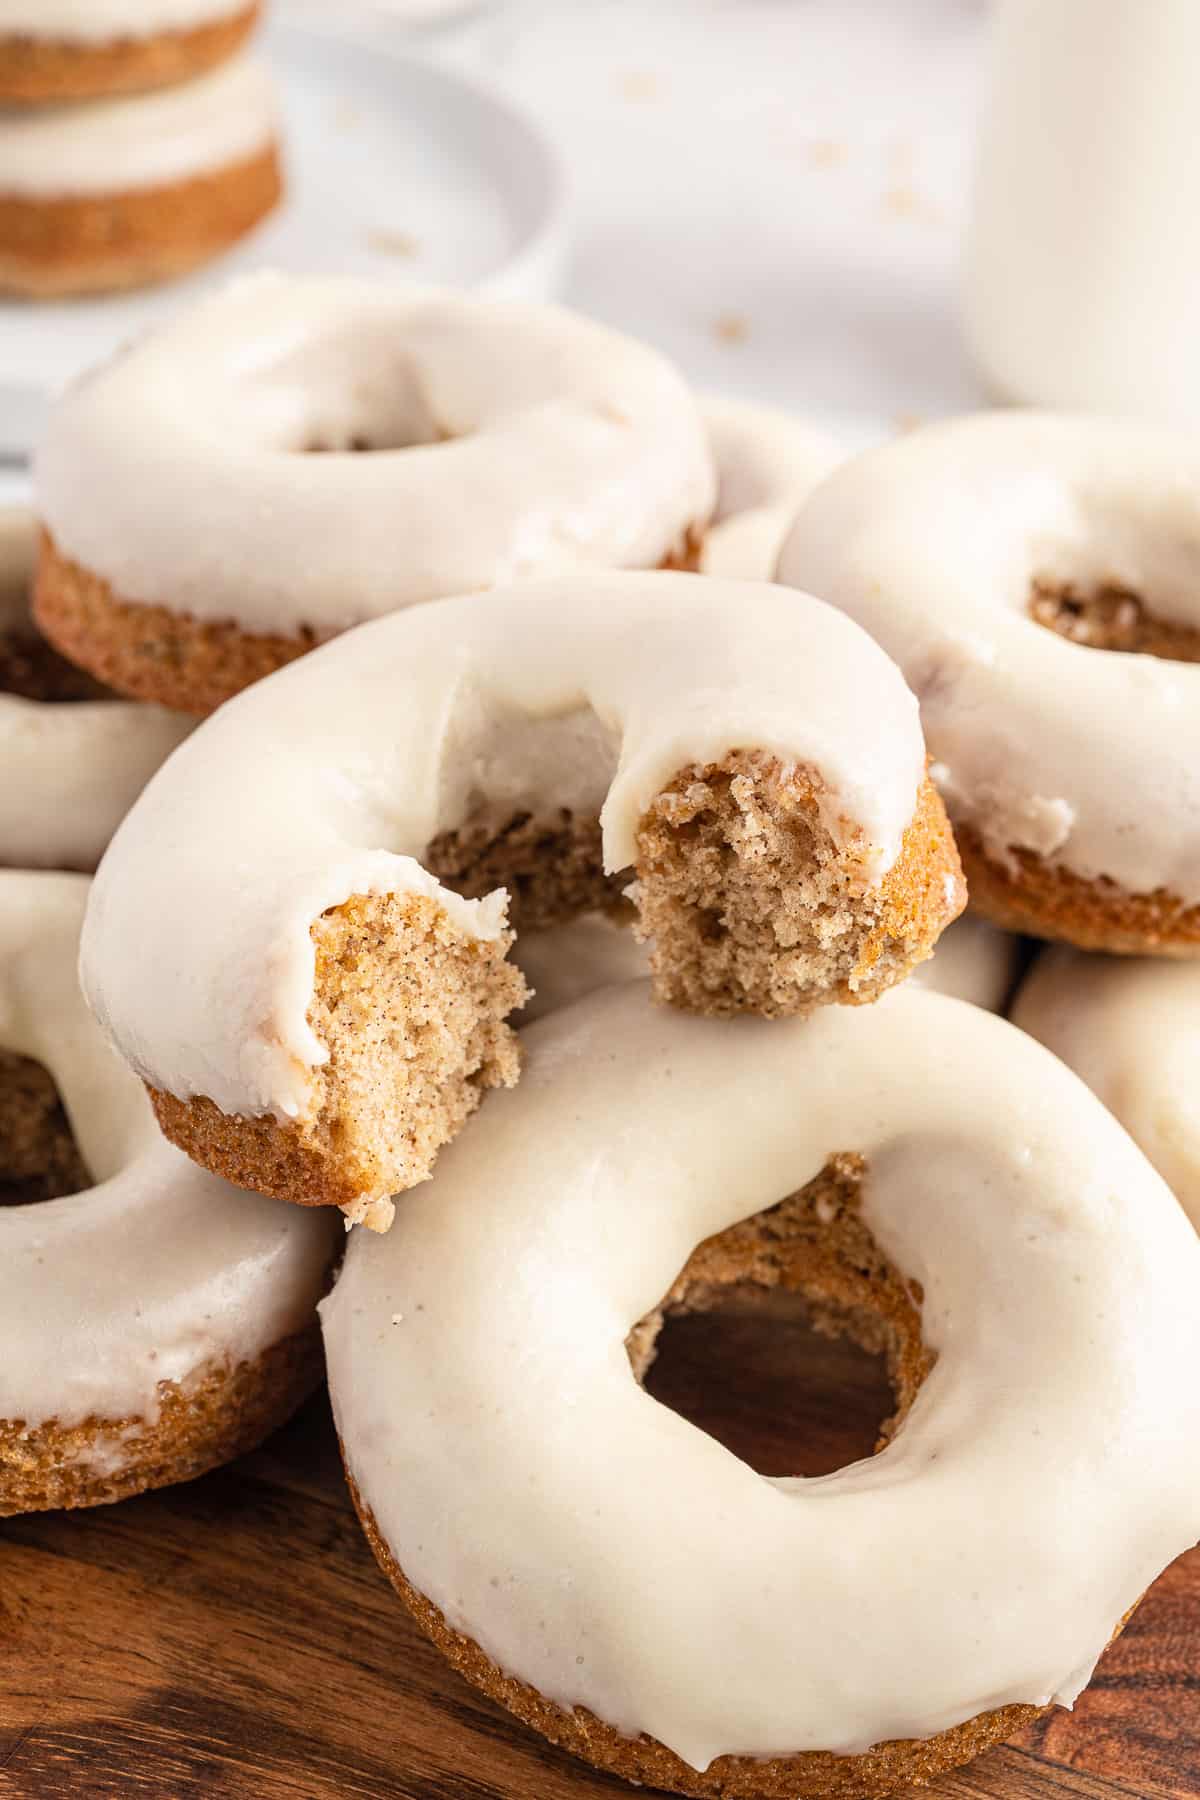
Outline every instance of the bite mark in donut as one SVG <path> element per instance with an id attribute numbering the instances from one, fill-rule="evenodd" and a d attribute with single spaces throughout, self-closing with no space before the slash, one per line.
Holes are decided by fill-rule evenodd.
<path id="1" fill-rule="evenodd" d="M 505 959 L 512 933 L 485 942 L 457 930 L 437 901 L 423 896 L 359 896 L 326 913 L 312 928 L 317 970 L 309 1021 L 329 1056 L 313 1073 L 311 1108 L 295 1123 L 282 1124 L 271 1118 L 229 1118 L 205 1097 L 184 1101 L 152 1087 L 148 1090 L 160 1125 L 169 1138 L 199 1162 L 236 1184 L 307 1205 L 339 1205 L 349 1220 L 386 1230 L 394 1210 L 390 1195 L 426 1179 L 438 1149 L 458 1131 L 489 1087 L 514 1085 L 520 1068 L 517 1040 L 504 1017 L 522 1003 L 527 989 L 519 970 Z"/>
<path id="2" fill-rule="evenodd" d="M 943 806 L 926 778 L 899 857 L 883 882 L 868 890 L 854 849 L 839 849 L 820 816 L 821 782 L 812 771 L 785 766 L 761 753 L 740 752 L 722 764 L 686 769 L 659 795 L 639 826 L 638 934 L 650 943 L 656 997 L 697 1012 L 754 1011 L 773 1018 L 806 1011 L 822 1000 L 866 1004 L 931 954 L 949 905 L 960 912 L 965 896 L 957 851 L 944 829 Z"/>

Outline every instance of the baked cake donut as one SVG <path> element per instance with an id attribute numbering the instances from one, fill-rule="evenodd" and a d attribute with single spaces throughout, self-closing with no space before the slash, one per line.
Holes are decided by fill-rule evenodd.
<path id="1" fill-rule="evenodd" d="M 13 106 L 71 102 L 138 91 L 192 79 L 229 56 L 242 44 L 260 12 L 255 0 L 75 0 L 0 0 L 0 105 Z"/>
<path id="2" fill-rule="evenodd" d="M 721 577 L 773 580 L 780 550 L 799 506 L 845 456 L 845 451 L 830 436 L 780 410 L 711 396 L 703 401 L 703 411 L 718 475 L 717 506 L 700 550 L 700 571 Z"/>
<path id="3" fill-rule="evenodd" d="M 272 210 L 281 192 L 274 91 L 264 70 L 246 55 L 182 87 L 148 95 L 38 111 L 0 120 L 0 291 L 37 298 L 127 288 L 179 275 L 233 245 Z M 92 472 L 97 496 L 107 483 L 99 470 Z"/>
<path id="4" fill-rule="evenodd" d="M 915 702 L 894 667 L 858 627 L 818 601 L 770 586 L 664 573 L 607 574 L 534 582 L 409 609 L 350 632 L 239 696 L 198 728 L 159 772 L 119 830 L 96 878 L 81 950 L 85 990 L 117 1046 L 149 1086 L 161 1126 L 179 1146 L 232 1181 L 305 1203 L 338 1203 L 351 1217 L 386 1228 L 393 1193 L 425 1178 L 435 1153 L 490 1087 L 516 1079 L 518 1053 L 504 1016 L 524 999 L 524 981 L 505 955 L 515 927 L 536 927 L 618 898 L 630 877 L 659 998 L 707 1012 L 789 1014 L 825 1001 L 868 1002 L 925 956 L 965 899 L 952 837 L 926 771 Z"/>
<path id="5" fill-rule="evenodd" d="M 1200 968 L 1175 967 L 1158 959 L 1097 957 L 1056 945 L 1041 954 L 1020 988 L 1012 1012 L 1013 1022 L 1043 1043 L 1082 1078 L 1127 1130 L 1168 1184 L 1196 1228 L 1200 1231 L 1200 1129 L 1195 1100 L 1197 1058 L 1200 1053 Z"/>
<path id="6" fill-rule="evenodd" d="M 76 978 L 77 947 L 89 882 L 83 876 L 2 871 L 0 886 L 0 1514 L 96 1504 L 192 1477 L 252 1447 L 289 1414 L 319 1380 L 320 1356 L 314 1313 L 335 1249 L 328 1219 L 236 1191 L 191 1163 L 161 1138 L 141 1087 L 111 1053 L 86 1009 Z M 56 1083 L 78 1147 L 71 1140 L 57 1103 Z"/>
<path id="7" fill-rule="evenodd" d="M 650 953 L 624 918 L 595 911 L 557 925 L 522 933 L 512 953 L 531 991 L 518 1021 L 522 1027 L 604 986 L 650 975 Z M 972 916 L 963 916 L 947 927 L 939 938 L 934 953 L 911 974 L 912 981 L 995 1012 L 1003 1012 L 1014 986 L 1020 958 L 1020 940 Z"/>
<path id="8" fill-rule="evenodd" d="M 432 1184 L 405 1197 L 388 1238 L 353 1234 L 339 1281 L 321 1311 L 333 1406 L 355 1500 L 374 1551 L 418 1623 L 462 1674 L 558 1745 L 645 1786 L 709 1796 L 874 1797 L 968 1759 L 1056 1703 L 1071 1704 L 1144 1589 L 1200 1530 L 1200 1243 L 1144 1157 L 1079 1080 L 1032 1040 L 982 1010 L 909 988 L 861 1010 L 828 1009 L 805 1020 L 716 1022 L 653 1008 L 638 983 L 604 990 L 530 1028 L 521 1086 L 495 1099 L 442 1158 Z M 897 1405 L 878 1454 L 819 1479 L 764 1477 L 638 1387 L 665 1312 L 702 1309 L 745 1287 L 797 1291 L 822 1324 L 888 1353 Z"/>
<path id="9" fill-rule="evenodd" d="M 117 824 L 155 769 L 192 726 L 193 721 L 179 714 L 122 700 L 61 658 L 37 633 L 29 607 L 36 538 L 32 518 L 24 508 L 0 509 L 0 866 L 92 870 Z"/>
<path id="10" fill-rule="evenodd" d="M 74 387 L 54 410 L 35 470 L 38 505 L 46 530 L 38 586 L 38 614 L 46 634 L 77 662 L 124 691 L 202 714 L 264 674 L 349 626 L 423 601 L 503 585 L 522 576 L 689 563 L 712 508 L 715 481 L 702 418 L 684 382 L 656 352 L 562 309 L 340 279 L 264 275 L 237 283 Z"/>
<path id="11" fill-rule="evenodd" d="M 973 416 L 919 429 L 836 470 L 802 508 L 781 558 L 780 579 L 819 594 L 860 622 L 899 664 L 917 695 L 937 781 L 954 823 L 974 908 L 1006 927 L 1099 950 L 1179 956 L 1200 955 L 1200 668 L 1200 616 L 1196 596 L 1196 545 L 1200 535 L 1200 453 L 1192 437 L 1138 424 L 1024 411 Z"/>

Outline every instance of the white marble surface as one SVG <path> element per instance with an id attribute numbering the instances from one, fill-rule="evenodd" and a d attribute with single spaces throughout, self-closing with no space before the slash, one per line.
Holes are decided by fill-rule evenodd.
<path id="1" fill-rule="evenodd" d="M 486 75 L 535 113 L 566 155 L 574 186 L 573 256 L 565 299 L 661 345 L 702 385 L 816 413 L 902 420 L 961 409 L 981 398 L 961 348 L 958 321 L 958 256 L 979 82 L 985 7 L 981 0 L 532 0 L 511 0 L 441 41 L 434 50 Z"/>

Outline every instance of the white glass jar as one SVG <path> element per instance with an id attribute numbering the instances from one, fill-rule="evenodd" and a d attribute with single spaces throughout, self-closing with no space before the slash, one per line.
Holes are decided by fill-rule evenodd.
<path id="1" fill-rule="evenodd" d="M 997 396 L 1031 404 L 1135 414 L 1200 425 L 1200 0 L 996 0 L 965 274 L 965 328 L 969 348 L 986 383 Z"/>

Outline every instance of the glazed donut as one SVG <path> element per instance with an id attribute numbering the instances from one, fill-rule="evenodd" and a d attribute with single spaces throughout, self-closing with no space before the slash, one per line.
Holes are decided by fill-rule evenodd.
<path id="1" fill-rule="evenodd" d="M 1099 957 L 1056 946 L 1041 953 L 1022 985 L 1011 1013 L 1014 1023 L 1044 1044 L 1081 1077 L 1125 1127 L 1177 1197 L 1194 1226 L 1200 1229 L 1200 1128 L 1194 1095 L 1200 1036 L 1200 969 L 1174 967 L 1156 959 Z"/>
<path id="2" fill-rule="evenodd" d="M 521 934 L 513 954 L 531 992 L 519 1018 L 522 1027 L 605 986 L 650 975 L 650 953 L 626 921 L 595 911 L 562 924 Z M 1020 951 L 1019 940 L 970 915 L 950 924 L 938 939 L 935 952 L 912 972 L 911 981 L 996 1012 L 1003 1012 L 1016 979 Z"/>
<path id="3" fill-rule="evenodd" d="M 114 828 L 154 770 L 193 725 L 190 719 L 155 706 L 138 706 L 118 699 L 89 677 L 65 662 L 40 638 L 32 622 L 29 603 L 35 541 L 33 522 L 25 508 L 0 509 L 0 865 L 90 870 L 94 868 Z"/>
<path id="4" fill-rule="evenodd" d="M 37 298 L 123 288 L 176 276 L 228 248 L 270 212 L 281 192 L 274 93 L 265 71 L 246 55 L 187 85 L 155 94 L 44 110 L 0 122 L 0 290 Z"/>
<path id="5" fill-rule="evenodd" d="M 637 983 L 604 990 L 530 1028 L 519 1089 L 494 1100 L 442 1160 L 432 1184 L 405 1197 L 388 1239 L 354 1234 L 338 1284 L 321 1309 L 333 1406 L 356 1503 L 375 1552 L 419 1623 L 464 1675 L 559 1745 L 646 1786 L 708 1796 L 875 1796 L 969 1758 L 1056 1702 L 1070 1704 L 1145 1587 L 1200 1529 L 1199 1245 L 1157 1174 L 1081 1083 L 1030 1039 L 979 1009 L 910 988 L 864 1010 L 828 1009 L 805 1020 L 716 1022 L 653 1008 Z M 664 1311 L 694 1309 L 744 1284 L 800 1290 L 821 1320 L 889 1353 L 899 1413 L 879 1454 L 817 1480 L 765 1478 L 637 1387 Z"/>
<path id="6" fill-rule="evenodd" d="M 699 571 L 727 578 L 772 580 L 784 539 L 802 502 L 845 456 L 835 439 L 782 411 L 711 396 L 703 401 L 703 413 L 716 466 L 718 483 L 716 509 L 700 550 Z"/>
<path id="7" fill-rule="evenodd" d="M 236 51 L 251 30 L 260 10 L 255 0 L 75 0 L 0 0 L 0 105 L 16 106 L 79 101 L 148 89 L 194 78 Z"/>
<path id="8" fill-rule="evenodd" d="M 839 469 L 804 505 L 782 554 L 779 579 L 819 594 L 861 623 L 899 664 L 918 697 L 939 786 L 955 826 L 974 908 L 1003 926 L 1092 948 L 1180 956 L 1200 955 L 1200 672 L 1187 665 L 1200 656 L 1193 550 L 1200 530 L 1200 457 L 1191 438 L 1134 423 L 1008 411 L 954 420 L 915 431 Z"/>
<path id="9" fill-rule="evenodd" d="M 635 896 L 660 998 L 705 1011 L 791 1013 L 827 1000 L 869 1002 L 925 955 L 965 898 L 952 839 L 925 769 L 915 703 L 895 669 L 865 635 L 829 607 L 772 586 L 660 573 L 550 579 L 418 607 L 360 628 L 244 693 L 195 731 L 154 780 L 113 841 L 94 886 L 81 956 L 86 992 L 117 1046 L 148 1084 L 164 1131 L 191 1155 L 234 1181 L 305 1203 L 333 1203 L 385 1229 L 394 1193 L 426 1177 L 432 1157 L 490 1086 L 516 1079 L 516 1044 L 503 1019 L 525 994 L 519 972 L 507 961 L 506 886 L 518 928 L 572 915 L 605 896 L 608 875 L 636 867 Z"/>
<path id="10" fill-rule="evenodd" d="M 506 584 L 523 575 L 689 562 L 713 504 L 714 476 L 700 413 L 680 377 L 655 352 L 564 310 L 345 280 L 264 275 L 237 283 L 72 389 L 54 410 L 36 467 L 37 502 L 46 530 L 36 600 L 43 630 L 69 656 L 124 691 L 200 713 L 326 638 L 366 619 L 440 597 Z"/>
<path id="11" fill-rule="evenodd" d="M 0 873 L 0 1028 L 5 1126 L 0 1163 L 21 1184 L 32 1175 L 30 1147 L 45 1142 L 47 1072 L 57 1083 L 82 1156 L 57 1157 L 69 1176 L 62 1197 L 0 1208 L 0 1514 L 97 1504 L 192 1477 L 249 1449 L 291 1413 L 318 1381 L 320 1360 L 313 1309 L 325 1285 L 334 1247 L 328 1219 L 238 1192 L 195 1166 L 160 1138 L 142 1090 L 111 1054 L 82 1002 L 74 968 L 88 885 L 82 876 L 4 871 Z"/>

